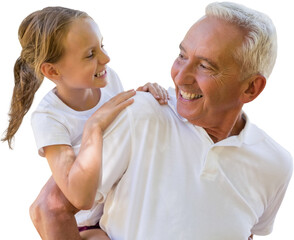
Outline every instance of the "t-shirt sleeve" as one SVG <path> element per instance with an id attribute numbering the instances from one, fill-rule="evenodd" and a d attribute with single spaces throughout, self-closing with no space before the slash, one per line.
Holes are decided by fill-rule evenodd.
<path id="1" fill-rule="evenodd" d="M 53 145 L 58 145 L 62 144 L 71 145 L 70 136 L 68 131 L 66 127 L 59 121 L 52 116 L 47 113 L 43 112 L 37 112 L 37 111 L 32 114 L 31 121 L 31 123 L 36 143 L 39 154 L 43 157 L 44 157 L 44 152 L 43 147 Z"/>
<path id="2" fill-rule="evenodd" d="M 275 218 L 280 207 L 284 197 L 290 180 L 292 175 L 293 168 L 293 164 L 291 156 L 289 154 L 289 156 L 285 162 L 288 163 L 284 165 L 284 169 L 280 172 L 280 176 L 282 180 L 282 184 L 281 185 L 278 189 L 276 194 L 271 199 L 266 207 L 264 212 L 259 219 L 257 224 L 255 224 L 253 228 L 251 230 L 252 234 L 257 235 L 267 235 L 271 233 L 273 229 Z"/>

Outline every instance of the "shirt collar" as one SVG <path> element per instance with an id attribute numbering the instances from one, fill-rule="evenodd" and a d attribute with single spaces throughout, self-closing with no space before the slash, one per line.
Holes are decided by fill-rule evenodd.
<path id="1" fill-rule="evenodd" d="M 177 100 L 176 96 L 175 89 L 170 87 L 169 89 L 168 87 L 168 93 L 170 98 L 168 102 L 168 105 L 175 114 L 180 120 L 184 122 L 188 122 L 188 120 L 179 115 L 177 111 Z"/>
<path id="2" fill-rule="evenodd" d="M 242 145 L 243 143 L 249 145 L 255 144 L 263 140 L 264 138 L 264 134 L 258 127 L 251 123 L 247 115 L 243 111 L 242 115 L 246 122 L 245 126 L 239 135 L 229 137 L 215 144 L 215 146 L 235 146 L 237 147 Z M 168 105 L 179 119 L 184 122 L 188 122 L 188 120 L 179 115 L 177 111 L 177 100 L 176 96 L 175 89 L 170 87 L 168 90 L 168 93 L 170 97 L 170 100 L 168 101 Z M 196 126 L 195 126 L 197 130 L 202 130 L 206 132 L 203 128 Z"/>
<path id="3" fill-rule="evenodd" d="M 247 115 L 243 112 L 242 115 L 246 122 L 244 127 L 241 132 L 237 135 L 231 136 L 225 139 L 214 144 L 214 146 L 230 146 L 239 147 L 243 144 L 249 145 L 253 145 L 263 140 L 265 136 L 264 132 L 260 130 L 257 126 L 251 123 Z"/>
<path id="4" fill-rule="evenodd" d="M 245 117 L 246 123 L 244 128 L 238 136 L 239 136 L 241 141 L 245 143 L 243 144 L 251 145 L 255 144 L 261 141 L 265 138 L 265 135 L 263 131 L 261 130 L 255 125 L 251 123 L 247 115 L 243 112 L 243 116 Z"/>

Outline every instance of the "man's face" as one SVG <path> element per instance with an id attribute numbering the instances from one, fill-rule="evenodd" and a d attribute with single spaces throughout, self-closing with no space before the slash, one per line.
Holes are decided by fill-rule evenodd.
<path id="1" fill-rule="evenodd" d="M 180 54 L 172 66 L 171 73 L 176 89 L 177 99 L 177 110 L 179 114 L 193 124 L 207 128 L 216 126 L 220 124 L 231 116 L 236 116 L 236 112 L 240 111 L 242 107 L 242 103 L 240 96 L 244 90 L 245 84 L 241 80 L 241 69 L 239 65 L 232 56 L 234 50 L 242 44 L 243 35 L 242 31 L 235 26 L 222 20 L 217 19 L 213 17 L 205 17 L 192 26 L 181 43 L 180 46 Z"/>

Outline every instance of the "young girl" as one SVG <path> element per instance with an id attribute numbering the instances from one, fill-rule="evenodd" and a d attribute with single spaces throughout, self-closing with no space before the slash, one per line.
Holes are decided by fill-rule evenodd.
<path id="1" fill-rule="evenodd" d="M 102 147 L 102 133 L 119 113 L 133 102 L 134 90 L 124 92 L 119 79 L 115 72 L 106 65 L 110 60 L 102 44 L 103 39 L 97 24 L 85 12 L 59 7 L 50 7 L 34 12 L 24 19 L 19 28 L 19 40 L 22 47 L 21 55 L 17 60 L 14 67 L 15 85 L 11 104 L 9 125 L 3 141 L 7 140 L 10 148 L 14 136 L 33 101 L 34 95 L 45 77 L 57 84 L 43 99 L 32 116 L 32 125 L 38 149 L 40 155 L 46 157 L 52 172 L 53 177 L 58 186 L 69 201 L 78 209 L 90 209 L 93 204 L 100 176 Z M 150 90 L 154 96 L 160 95 L 159 100 L 166 101 L 166 94 L 160 86 L 147 84 L 145 90 Z M 87 222 L 87 211 L 81 211 L 77 217 L 77 221 L 82 230 L 84 225 L 94 225 Z M 97 221 L 101 217 L 97 214 Z"/>

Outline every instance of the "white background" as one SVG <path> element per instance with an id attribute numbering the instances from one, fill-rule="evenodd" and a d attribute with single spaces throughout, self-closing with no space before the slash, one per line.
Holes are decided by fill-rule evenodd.
<path id="1" fill-rule="evenodd" d="M 170 69 L 173 62 L 179 53 L 178 46 L 190 26 L 204 14 L 204 8 L 211 1 L 203 0 L 169 0 L 165 1 L 155 0 L 142 1 L 138 0 L 99 0 L 93 1 L 81 0 L 77 1 L 33 0 L 18 1 L 8 0 L 1 4 L 0 25 L 0 54 L 1 83 L 0 94 L 0 133 L 4 132 L 7 125 L 7 116 L 14 83 L 13 74 L 14 63 L 20 53 L 20 46 L 17 36 L 18 27 L 21 22 L 29 13 L 47 6 L 54 6 L 58 5 L 83 10 L 93 17 L 99 25 L 104 38 L 105 47 L 111 58 L 110 66 L 118 73 L 126 89 L 134 88 L 149 81 L 159 83 L 166 88 L 173 85 L 170 75 Z M 273 20 L 277 28 L 279 44 L 277 64 L 262 95 L 252 103 L 248 104 L 245 109 L 251 120 L 263 129 L 294 155 L 293 141 L 290 137 L 294 134 L 293 93 L 293 56 L 294 52 L 293 15 L 293 9 L 290 5 L 290 0 L 269 1 L 247 0 L 237 0 L 248 6 L 267 13 Z M 1 235 L 7 233 L 6 239 L 40 239 L 29 218 L 28 210 L 30 205 L 50 175 L 46 160 L 38 156 L 30 124 L 30 117 L 31 111 L 29 111 L 16 135 L 14 150 L 9 150 L 6 143 L 0 143 L 1 160 L 0 175 L 0 186 L 1 194 L 0 201 L 1 211 L 0 225 L 2 229 Z M 273 239 L 294 240 L 293 228 L 294 216 L 294 186 L 292 181 L 277 217 L 273 233 L 266 237 L 255 237 L 255 239 Z M 36 107 L 42 96 L 54 86 L 46 78 L 44 83 L 37 93 L 32 109 Z"/>

